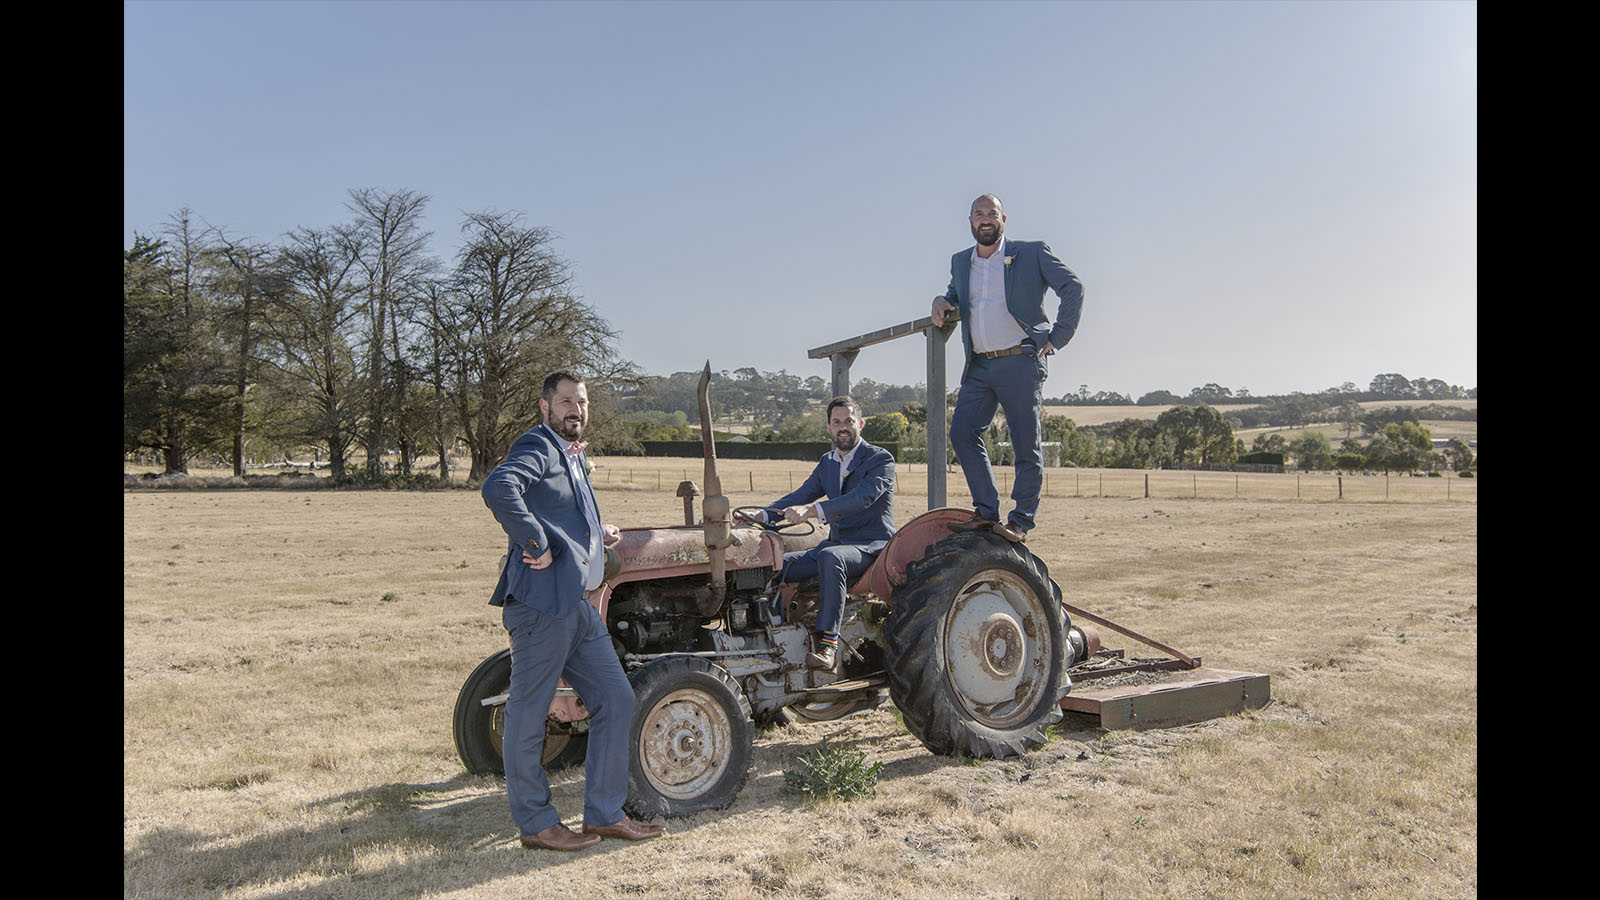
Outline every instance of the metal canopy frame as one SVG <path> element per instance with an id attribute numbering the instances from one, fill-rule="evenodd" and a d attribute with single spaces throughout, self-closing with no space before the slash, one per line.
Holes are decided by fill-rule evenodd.
<path id="1" fill-rule="evenodd" d="M 926 381 L 928 510 L 945 506 L 947 490 L 946 468 L 948 431 L 946 412 L 946 343 L 958 324 L 958 320 L 948 318 L 943 326 L 934 326 L 931 315 L 809 350 L 808 357 L 813 359 L 830 358 L 832 366 L 832 387 L 835 397 L 849 394 L 851 364 L 864 347 L 919 333 L 926 335 Z"/>

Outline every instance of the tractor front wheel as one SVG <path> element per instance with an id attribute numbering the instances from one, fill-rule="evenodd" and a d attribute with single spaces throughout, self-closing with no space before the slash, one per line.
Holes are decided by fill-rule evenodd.
<path id="1" fill-rule="evenodd" d="M 910 730 L 932 753 L 1003 759 L 1045 744 L 1047 728 L 1063 717 L 1059 704 L 1071 684 L 1065 673 L 1069 649 L 1065 614 L 1044 563 L 1025 549 L 988 531 L 956 534 L 929 547 L 922 559 L 908 565 L 906 583 L 894 591 L 894 609 L 883 625 L 890 694 Z"/>
<path id="2" fill-rule="evenodd" d="M 754 726 L 748 701 L 736 681 L 722 668 L 698 657 L 674 656 L 652 660 L 629 675 L 637 699 L 630 731 L 629 791 L 625 809 L 634 818 L 679 817 L 732 805 L 746 781 L 753 758 Z"/>

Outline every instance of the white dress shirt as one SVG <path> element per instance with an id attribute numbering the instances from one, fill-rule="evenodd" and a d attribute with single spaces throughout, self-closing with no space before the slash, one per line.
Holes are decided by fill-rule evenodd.
<path id="1" fill-rule="evenodd" d="M 973 250 L 969 279 L 969 297 L 973 351 L 986 352 L 1006 349 L 1020 344 L 1026 335 L 1006 305 L 1005 287 L 1004 240 L 996 245 L 995 251 L 987 260 L 978 254 L 976 244 Z"/>

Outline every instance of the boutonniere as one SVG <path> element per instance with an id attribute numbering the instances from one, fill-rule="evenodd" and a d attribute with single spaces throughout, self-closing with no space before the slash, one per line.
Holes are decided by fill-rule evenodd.
<path id="1" fill-rule="evenodd" d="M 592 476 L 596 468 L 596 466 L 592 459 L 591 459 L 585 455 L 583 459 L 583 464 L 586 474 Z"/>
<path id="2" fill-rule="evenodd" d="M 1009 268 L 1012 264 L 1014 260 L 1015 256 L 1007 256 L 1003 258 L 1003 263 L 1006 268 Z"/>

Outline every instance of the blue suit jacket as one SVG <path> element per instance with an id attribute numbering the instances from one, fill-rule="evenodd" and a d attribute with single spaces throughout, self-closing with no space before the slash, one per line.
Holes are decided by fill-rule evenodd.
<path id="1" fill-rule="evenodd" d="M 775 502 L 767 509 L 780 510 L 785 507 L 810 503 L 827 496 L 821 507 L 827 516 L 830 529 L 828 540 L 837 543 L 866 544 L 888 540 L 894 535 L 893 514 L 894 459 L 891 452 L 861 440 L 842 485 L 839 478 L 839 465 L 831 451 L 823 456 L 809 477 L 797 490 Z"/>
<path id="2" fill-rule="evenodd" d="M 1063 348 L 1075 333 L 1080 317 L 1083 298 L 1081 281 L 1053 253 L 1045 242 L 1004 240 L 1001 252 L 1013 262 L 1005 267 L 1005 289 L 1007 308 L 1038 350 L 1048 340 L 1057 351 Z M 965 358 L 961 381 L 965 380 L 973 352 L 970 330 L 970 306 L 969 289 L 972 247 L 952 256 L 951 280 L 944 299 L 958 308 L 961 317 Z M 1054 291 L 1060 299 L 1055 326 L 1051 326 L 1044 309 L 1044 296 L 1047 288 Z"/>
<path id="3" fill-rule="evenodd" d="M 546 614 L 561 616 L 585 600 L 591 533 L 578 488 L 553 433 L 543 424 L 527 431 L 515 441 L 506 458 L 482 483 L 481 496 L 509 537 L 508 554 L 490 603 L 501 607 L 508 595 Z M 521 559 L 524 549 L 537 558 L 548 549 L 553 555 L 551 566 L 534 570 Z"/>

